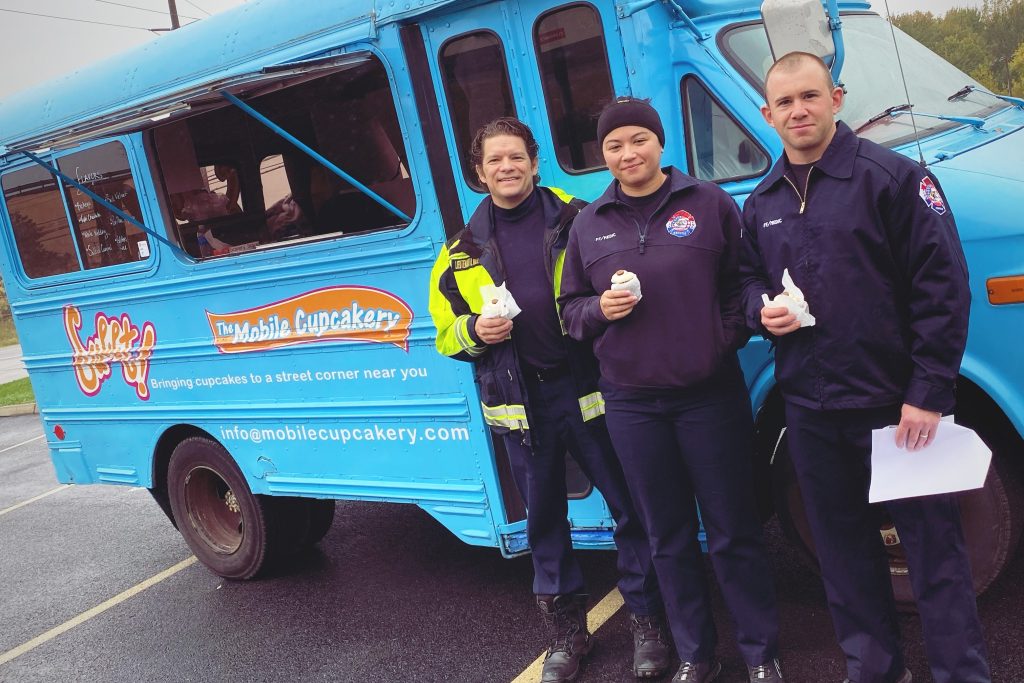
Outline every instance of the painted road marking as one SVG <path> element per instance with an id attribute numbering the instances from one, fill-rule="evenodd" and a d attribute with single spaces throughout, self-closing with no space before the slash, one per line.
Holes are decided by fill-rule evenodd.
<path id="1" fill-rule="evenodd" d="M 71 487 L 71 484 L 65 484 L 26 500 L 4 509 L 0 511 L 0 516 L 1 516 L 37 501 L 58 492 Z"/>
<path id="2" fill-rule="evenodd" d="M 588 612 L 587 621 L 591 633 L 595 632 L 625 604 L 617 588 L 609 593 Z M 510 683 L 532 683 L 539 680 L 541 674 L 546 653 L 543 653 Z M 4 663 L 0 657 L 0 664 Z"/>
<path id="3" fill-rule="evenodd" d="M 99 615 L 186 568 L 198 561 L 194 555 L 175 565 L 111 598 L 31 640 L 0 655 L 0 666 L 1 666 Z"/>
<path id="4" fill-rule="evenodd" d="M 0 454 L 2 454 L 9 451 L 37 440 L 43 439 L 45 435 L 40 435 L 33 438 L 11 446 L 1 449 L 0 450 Z"/>

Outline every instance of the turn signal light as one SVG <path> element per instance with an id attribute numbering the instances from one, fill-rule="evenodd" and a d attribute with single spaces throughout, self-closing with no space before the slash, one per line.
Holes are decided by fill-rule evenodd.
<path id="1" fill-rule="evenodd" d="M 991 304 L 996 305 L 1019 303 L 1024 303 L 1024 275 L 988 279 L 986 283 L 988 293 L 988 297 Z"/>
<path id="2" fill-rule="evenodd" d="M 1010 278 L 989 278 L 985 285 L 988 290 L 988 303 L 995 305 L 1010 303 L 1024 303 L 1024 275 L 1011 275 Z"/>

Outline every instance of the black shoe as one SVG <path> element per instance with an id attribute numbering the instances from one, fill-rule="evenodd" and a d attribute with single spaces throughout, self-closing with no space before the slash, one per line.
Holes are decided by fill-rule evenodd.
<path id="1" fill-rule="evenodd" d="M 903 673 L 894 683 L 912 683 L 913 678 L 911 672 L 905 669 Z M 845 679 L 843 683 L 852 683 L 849 679 Z"/>
<path id="2" fill-rule="evenodd" d="M 697 663 L 683 662 L 680 667 L 675 676 L 671 679 L 673 683 L 710 683 L 716 679 L 721 671 L 721 664 L 714 660 L 707 662 Z"/>
<path id="3" fill-rule="evenodd" d="M 630 624 L 634 642 L 633 665 L 634 674 L 638 678 L 651 678 L 663 676 L 669 669 L 671 660 L 671 638 L 662 615 L 631 615 Z"/>
<path id="4" fill-rule="evenodd" d="M 752 667 L 748 667 L 749 683 L 784 683 L 778 658 L 774 658 L 760 665 Z"/>
<path id="5" fill-rule="evenodd" d="M 574 680 L 579 673 L 584 656 L 592 649 L 595 642 L 586 625 L 586 595 L 560 595 L 556 596 L 537 596 L 537 602 L 548 628 L 551 640 L 543 665 L 541 683 L 563 683 Z"/>

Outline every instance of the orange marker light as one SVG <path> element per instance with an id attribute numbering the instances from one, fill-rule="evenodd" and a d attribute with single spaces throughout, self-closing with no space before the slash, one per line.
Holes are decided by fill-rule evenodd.
<path id="1" fill-rule="evenodd" d="M 994 305 L 998 305 L 1018 303 L 1024 303 L 1024 275 L 1007 277 L 993 278 L 988 279 L 986 283 L 988 294 L 989 302 Z"/>

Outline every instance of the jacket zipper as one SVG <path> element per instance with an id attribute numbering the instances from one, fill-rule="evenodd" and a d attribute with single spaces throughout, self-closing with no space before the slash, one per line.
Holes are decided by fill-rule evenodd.
<path id="1" fill-rule="evenodd" d="M 788 176 L 784 175 L 784 178 L 797 194 L 801 202 L 799 212 L 800 215 L 804 214 L 806 206 L 807 196 L 809 188 L 809 182 L 811 175 L 815 168 L 813 165 L 808 171 L 805 181 L 805 187 L 802 196 L 796 185 Z"/>
<path id="2" fill-rule="evenodd" d="M 670 200 L 672 196 L 671 189 L 669 193 L 662 201 L 646 221 L 642 230 L 639 222 L 634 217 L 634 222 L 637 228 L 638 234 L 639 255 L 644 255 L 647 234 L 650 226 L 651 220 L 659 213 L 660 213 Z M 637 210 L 625 203 L 620 201 L 625 206 L 635 214 L 640 214 Z"/>

